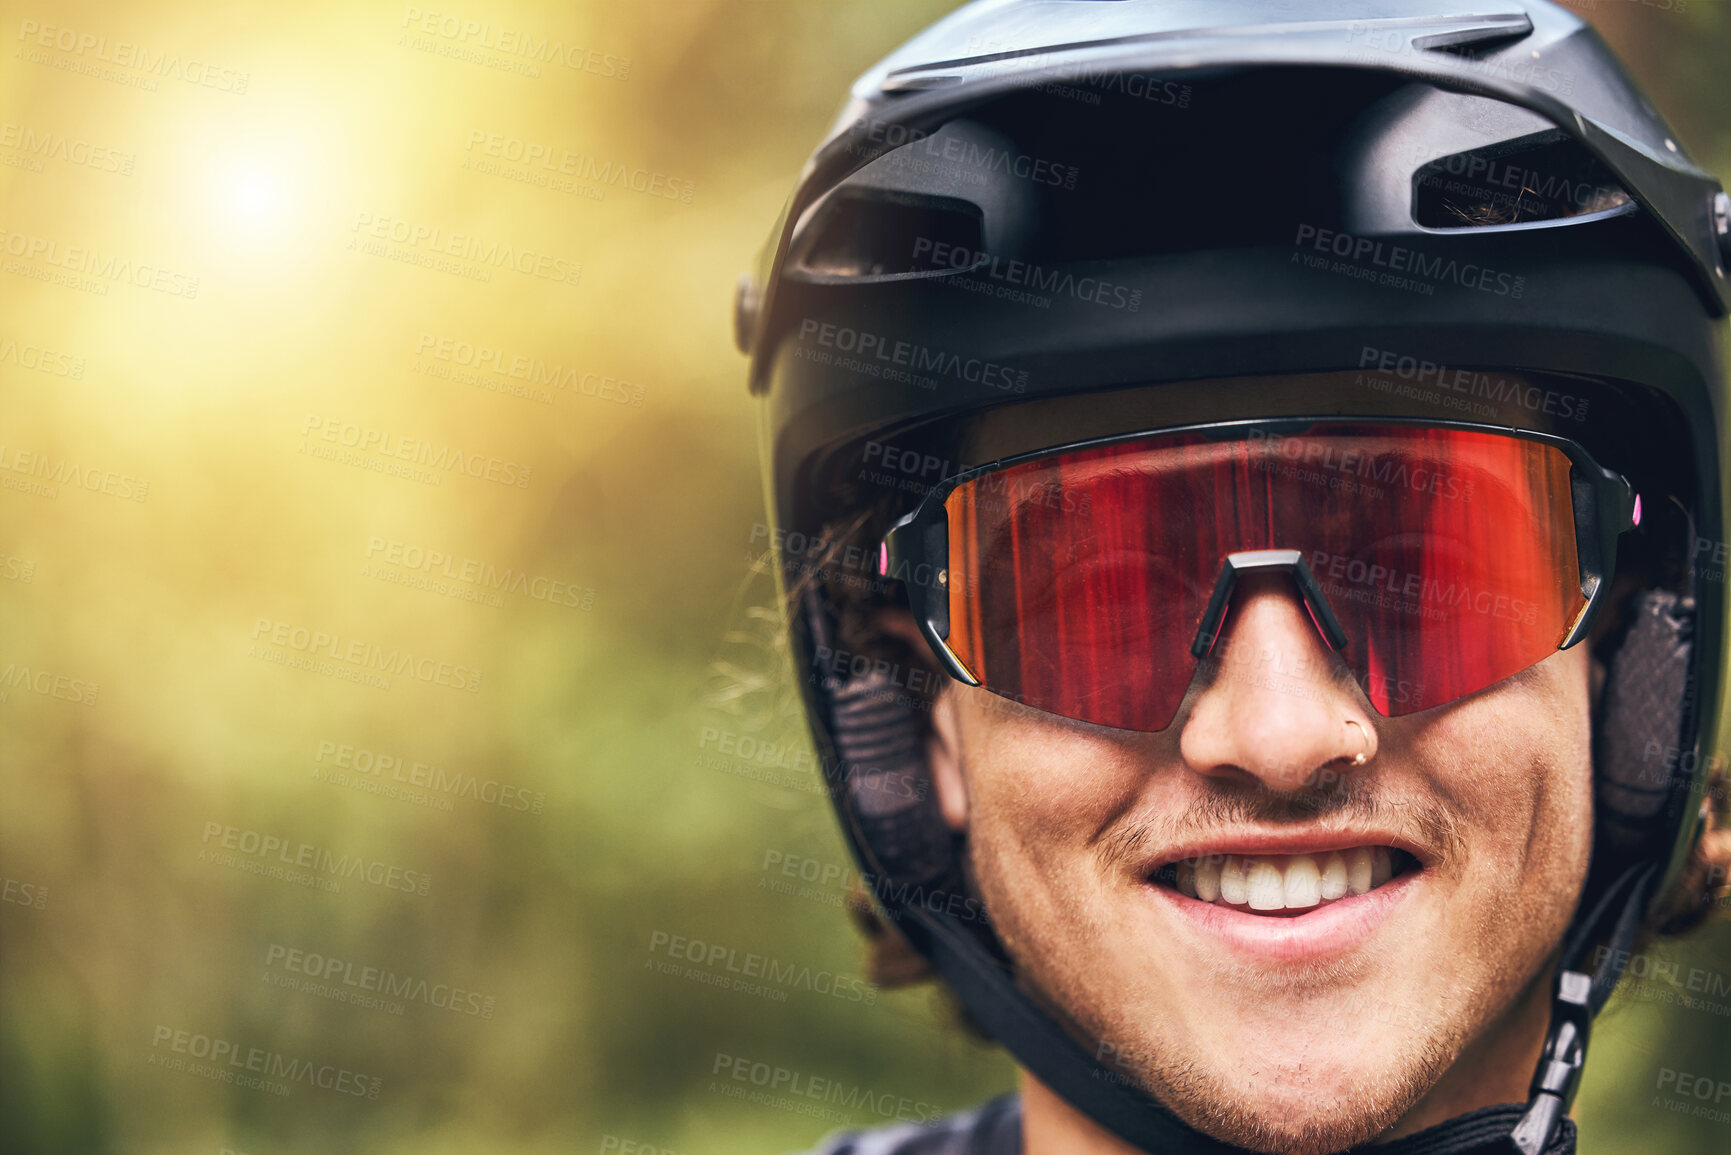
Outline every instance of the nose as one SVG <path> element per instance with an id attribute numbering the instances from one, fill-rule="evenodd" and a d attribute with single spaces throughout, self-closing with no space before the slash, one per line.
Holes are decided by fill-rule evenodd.
<path id="1" fill-rule="evenodd" d="M 1327 770 L 1362 765 L 1376 754 L 1378 738 L 1370 705 L 1323 639 L 1290 574 L 1265 572 L 1246 574 L 1238 580 L 1217 641 L 1200 668 L 1180 734 L 1180 755 L 1192 771 L 1210 777 L 1257 783 L 1274 790 L 1293 792 L 1315 787 Z"/>

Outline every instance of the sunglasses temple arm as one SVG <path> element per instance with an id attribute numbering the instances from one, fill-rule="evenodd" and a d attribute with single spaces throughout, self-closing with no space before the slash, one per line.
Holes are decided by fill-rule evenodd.
<path id="1" fill-rule="evenodd" d="M 919 509 L 895 522 L 880 545 L 878 575 L 903 582 L 911 612 L 936 659 L 949 675 L 969 686 L 981 685 L 980 679 L 965 667 L 948 645 L 950 597 L 948 563 L 948 525 L 944 516 L 922 518 Z"/>
<path id="2" fill-rule="evenodd" d="M 1577 544 L 1582 593 L 1586 599 L 1585 605 L 1559 645 L 1559 649 L 1569 648 L 1587 636 L 1601 608 L 1615 572 L 1618 543 L 1623 534 L 1637 530 L 1640 524 L 1640 498 L 1625 477 L 1611 470 L 1597 469 L 1598 477 L 1586 477 L 1578 464 L 1570 481 L 1575 512 Z"/>

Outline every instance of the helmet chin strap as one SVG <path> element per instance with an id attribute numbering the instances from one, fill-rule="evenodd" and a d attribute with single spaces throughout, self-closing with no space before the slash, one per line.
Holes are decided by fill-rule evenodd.
<path id="1" fill-rule="evenodd" d="M 1101 1063 L 1017 988 L 1009 971 L 988 953 L 980 943 L 946 918 L 912 909 L 901 924 L 904 931 L 918 935 L 945 980 L 973 1017 L 1025 1067 L 1056 1093 L 1123 1140 L 1147 1151 L 1188 1155 L 1249 1155 L 1243 1149 L 1223 1143 L 1192 1129 L 1155 1100 Z"/>
<path id="2" fill-rule="evenodd" d="M 1693 648 L 1694 600 L 1665 589 L 1648 589 L 1631 599 L 1632 623 L 1610 666 L 1594 753 L 1596 784 L 1595 815 L 1599 829 L 1597 853 L 1638 854 L 1674 789 L 1669 769 L 1652 752 L 1686 748 L 1693 721 L 1686 710 L 1688 673 Z M 1510 1138 L 1511 1149 L 1521 1155 L 1538 1155 L 1572 1105 L 1582 1074 L 1592 1022 L 1614 990 L 1661 867 L 1645 855 L 1618 873 L 1585 915 L 1575 918 L 1561 956 L 1546 1043 L 1531 1083 L 1527 1111 Z M 1586 953 L 1602 939 L 1607 950 L 1589 972 Z M 1693 541 L 1695 528 L 1686 511 L 1680 510 Z"/>
<path id="3" fill-rule="evenodd" d="M 1610 885 L 1587 917 L 1578 921 L 1563 953 L 1553 995 L 1551 1020 L 1546 1043 L 1532 1081 L 1527 1111 L 1510 1136 L 1510 1148 L 1521 1155 L 1542 1155 L 1572 1103 L 1581 1079 L 1592 1021 L 1607 1002 L 1620 976 L 1621 962 L 1636 937 L 1656 866 L 1650 862 L 1629 867 Z M 1590 973 L 1583 969 L 1586 954 L 1613 916 L 1616 920 L 1599 963 Z"/>
<path id="4" fill-rule="evenodd" d="M 1102 1127 L 1139 1149 L 1164 1155 L 1252 1155 L 1246 1149 L 1219 1141 L 1195 1129 L 1094 1057 L 1015 985 L 1012 975 L 967 930 L 946 917 L 910 907 L 900 925 L 919 940 L 968 1011 L 1031 1073 Z M 1566 1115 L 1566 1099 L 1557 1095 L 1558 1110 L 1542 1110 L 1540 1121 L 1529 1123 L 1541 1098 L 1550 1103 L 1550 1091 L 1538 1091 L 1530 1105 L 1502 1104 L 1477 1110 L 1393 1142 L 1351 1149 L 1364 1155 L 1504 1155 L 1514 1150 L 1526 1155 L 1573 1155 L 1576 1129 Z M 1574 1057 L 1584 1055 L 1586 1035 L 1569 1033 Z M 1637 883 L 1625 910 L 1637 910 L 1644 886 Z M 1624 936 L 1622 919 L 1616 941 L 1632 937 L 1638 914 Z M 1601 970 L 1594 980 L 1605 979 L 1605 998 L 1615 981 Z M 1590 995 L 1582 1010 L 1597 1011 Z M 1553 1023 L 1553 1041 L 1560 1032 Z"/>

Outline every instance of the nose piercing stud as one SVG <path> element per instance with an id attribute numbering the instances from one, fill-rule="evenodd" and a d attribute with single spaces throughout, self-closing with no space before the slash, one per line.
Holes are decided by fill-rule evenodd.
<path id="1" fill-rule="evenodd" d="M 1352 758 L 1351 765 L 1356 766 L 1363 766 L 1368 760 L 1368 751 L 1370 747 L 1369 737 L 1362 725 L 1355 720 L 1347 719 L 1346 725 L 1353 727 L 1359 732 L 1363 748 Z"/>

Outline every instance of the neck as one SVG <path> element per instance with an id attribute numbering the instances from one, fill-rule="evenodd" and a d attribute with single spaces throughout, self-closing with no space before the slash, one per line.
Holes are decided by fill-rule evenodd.
<path id="1" fill-rule="evenodd" d="M 1023 1155 L 1143 1155 L 1138 1150 L 1104 1130 L 1024 1069 L 1021 1073 Z"/>
<path id="2" fill-rule="evenodd" d="M 1529 1083 L 1543 1046 L 1548 1027 L 1554 966 L 1547 966 L 1506 1010 L 1474 1038 L 1426 1094 L 1374 1141 L 1392 1141 L 1490 1105 L 1526 1102 Z M 1025 1070 L 1020 1073 L 1024 1155 L 1143 1155 L 1138 1149 L 1109 1133 Z"/>

